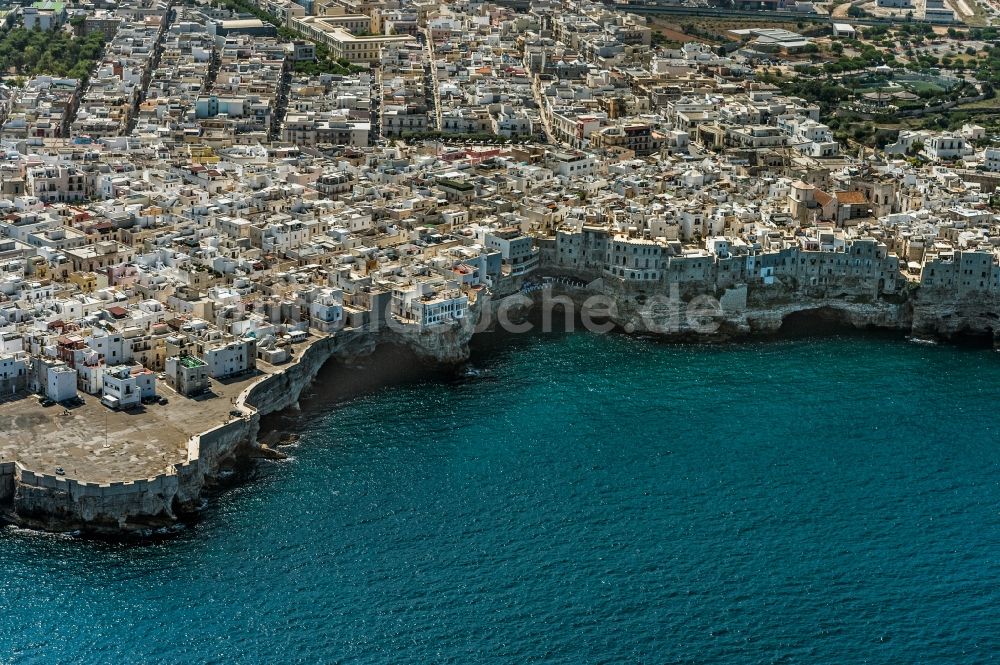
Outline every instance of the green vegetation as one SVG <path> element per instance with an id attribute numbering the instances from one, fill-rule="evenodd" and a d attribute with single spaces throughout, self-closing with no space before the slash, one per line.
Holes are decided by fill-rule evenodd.
<path id="1" fill-rule="evenodd" d="M 74 37 L 62 30 L 46 31 L 26 29 L 22 27 L 15 27 L 0 33 L 0 69 L 3 73 L 24 76 L 43 74 L 87 80 L 95 62 L 102 53 L 105 38 L 99 33 L 94 33 L 84 38 Z"/>
<path id="2" fill-rule="evenodd" d="M 651 44 L 653 47 L 670 48 L 678 48 L 682 45 L 680 43 L 669 39 L 661 32 L 655 29 L 651 34 Z"/>
<path id="3" fill-rule="evenodd" d="M 301 39 L 303 38 L 300 34 L 290 29 L 283 24 L 278 17 L 267 12 L 252 3 L 245 0 L 219 0 L 218 5 L 222 7 L 238 13 L 246 13 L 254 16 L 263 22 L 272 24 L 277 28 L 277 32 L 280 37 L 290 40 Z"/>
<path id="4" fill-rule="evenodd" d="M 195 357 L 186 354 L 179 356 L 179 361 L 182 366 L 189 369 L 193 369 L 199 367 L 207 365 L 205 362 Z"/>
<path id="5" fill-rule="evenodd" d="M 909 81 L 904 84 L 910 91 L 923 97 L 930 97 L 945 92 L 945 88 L 938 84 L 926 81 Z"/>
<path id="6" fill-rule="evenodd" d="M 890 26 L 863 26 L 861 39 L 835 41 L 816 53 L 807 54 L 811 62 L 796 66 L 793 74 L 765 70 L 758 80 L 778 86 L 784 93 L 797 96 L 819 105 L 823 121 L 830 126 L 839 141 L 873 147 L 885 145 L 902 129 L 956 130 L 966 123 L 982 124 L 992 136 L 1000 131 L 1000 109 L 996 92 L 1000 83 L 1000 27 L 949 27 L 947 36 L 936 34 L 930 24 L 906 21 Z M 862 95 L 880 90 L 893 109 L 852 107 L 851 103 Z M 886 64 L 892 71 L 876 71 L 880 64 Z M 900 91 L 910 92 L 912 96 L 892 94 Z M 976 100 L 957 103 L 964 99 Z"/>
<path id="7" fill-rule="evenodd" d="M 903 23 L 890 27 L 882 25 L 865 27 L 863 33 L 866 40 L 889 47 L 900 41 L 914 41 L 919 42 L 926 38 L 934 38 L 933 28 L 930 24 L 922 23 Z"/>
<path id="8" fill-rule="evenodd" d="M 326 47 L 320 44 L 316 44 L 316 61 L 299 61 L 295 63 L 293 69 L 296 73 L 310 75 L 324 74 L 345 75 L 369 70 L 368 67 L 355 65 L 345 59 L 333 59 Z"/>
<path id="9" fill-rule="evenodd" d="M 694 23 L 686 23 L 681 26 L 681 30 L 686 34 L 698 37 L 716 43 L 724 43 L 732 40 L 721 34 L 699 27 L 700 26 Z"/>
<path id="10" fill-rule="evenodd" d="M 527 142 L 531 138 L 516 136 L 512 138 L 490 133 L 460 133 L 444 132 L 436 130 L 429 130 L 418 132 L 402 132 L 401 139 L 408 141 L 435 140 L 446 142 L 462 142 L 469 141 L 483 143 L 501 144 Z"/>
<path id="11" fill-rule="evenodd" d="M 1000 29 L 993 27 L 986 27 L 982 28 L 973 28 L 968 31 L 968 35 L 969 39 L 990 41 L 995 40 L 1000 36 Z"/>
<path id="12" fill-rule="evenodd" d="M 1000 82 L 1000 46 L 987 44 L 984 50 L 975 60 L 972 64 L 973 75 L 978 81 L 989 83 L 992 87 L 996 87 Z"/>
<path id="13" fill-rule="evenodd" d="M 783 93 L 801 98 L 819 105 L 821 112 L 824 116 L 830 113 L 853 95 L 852 90 L 839 82 L 820 80 L 814 80 L 806 76 L 791 78 L 778 77 L 773 75 L 763 75 L 759 77 L 762 82 L 770 83 L 779 86 Z"/>
<path id="14" fill-rule="evenodd" d="M 916 157 L 925 147 L 923 141 L 915 141 L 906 152 L 907 156 Z"/>

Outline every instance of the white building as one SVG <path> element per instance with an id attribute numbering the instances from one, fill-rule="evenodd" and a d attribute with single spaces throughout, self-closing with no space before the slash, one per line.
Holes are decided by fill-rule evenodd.
<path id="1" fill-rule="evenodd" d="M 309 311 L 312 327 L 324 332 L 331 332 L 341 327 L 344 319 L 343 312 L 343 296 L 341 290 L 325 289 L 309 304 Z"/>
<path id="2" fill-rule="evenodd" d="M 24 389 L 27 384 L 28 370 L 27 356 L 23 354 L 5 354 L 0 356 L 0 395 L 13 393 Z"/>
<path id="3" fill-rule="evenodd" d="M 256 341 L 251 338 L 240 339 L 217 347 L 204 350 L 203 359 L 208 367 L 209 376 L 216 379 L 230 377 L 256 368 Z"/>
<path id="4" fill-rule="evenodd" d="M 973 149 L 963 137 L 952 135 L 945 134 L 930 136 L 925 142 L 923 152 L 928 158 L 935 159 L 952 159 L 973 154 Z"/>
<path id="5" fill-rule="evenodd" d="M 392 290 L 392 313 L 405 323 L 415 323 L 422 327 L 451 323 L 465 318 L 468 312 L 468 297 L 455 287 L 454 281 L 442 289 L 436 289 L 431 283 L 419 282 L 412 285 Z"/>
<path id="6" fill-rule="evenodd" d="M 592 175 L 596 172 L 596 158 L 592 155 L 581 153 L 554 152 L 550 155 L 547 165 L 556 175 L 567 177 L 578 177 Z"/>
<path id="7" fill-rule="evenodd" d="M 852 39 L 856 37 L 856 30 L 850 24 L 842 23 L 833 23 L 833 37 L 840 37 Z"/>
<path id="8" fill-rule="evenodd" d="M 666 247 L 655 241 L 626 235 L 616 235 L 608 245 L 607 257 L 606 274 L 632 281 L 657 281 L 662 279 L 666 265 Z"/>
<path id="9" fill-rule="evenodd" d="M 140 404 L 142 399 L 155 396 L 155 375 L 148 370 L 140 369 L 134 372 L 132 368 L 126 365 L 120 365 L 113 367 L 109 367 L 103 374 L 102 396 L 101 401 L 105 405 L 115 409 L 126 409 Z"/>
<path id="10" fill-rule="evenodd" d="M 45 393 L 48 398 L 56 402 L 63 402 L 74 398 L 77 394 L 76 388 L 77 380 L 77 371 L 69 366 L 63 365 L 48 369 Z"/>
<path id="11" fill-rule="evenodd" d="M 535 247 L 532 238 L 523 234 L 516 228 L 497 230 L 485 235 L 485 247 L 501 251 L 502 270 L 512 276 L 524 275 L 534 270 L 539 265 L 540 255 L 539 250 Z"/>
<path id="12" fill-rule="evenodd" d="M 995 172 L 1000 171 L 1000 148 L 986 148 L 984 155 L 984 162 L 985 168 L 989 171 Z"/>

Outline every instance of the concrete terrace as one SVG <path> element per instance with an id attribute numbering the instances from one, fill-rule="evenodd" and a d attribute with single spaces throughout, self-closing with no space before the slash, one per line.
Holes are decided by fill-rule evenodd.
<path id="1" fill-rule="evenodd" d="M 0 402 L 0 461 L 18 461 L 31 470 L 52 475 L 57 467 L 63 467 L 66 477 L 88 482 L 113 482 L 153 477 L 163 473 L 172 465 L 187 460 L 188 442 L 192 437 L 230 420 L 236 398 L 252 384 L 289 365 L 273 366 L 260 361 L 256 372 L 220 381 L 211 379 L 211 394 L 193 399 L 179 396 L 164 382 L 157 382 L 158 393 L 170 400 L 167 405 L 152 404 L 133 411 L 113 411 L 99 403 L 99 397 L 84 395 L 85 404 L 68 410 L 59 405 L 43 407 L 33 395 Z M 312 337 L 305 343 L 297 345 L 296 356 L 317 338 Z"/>

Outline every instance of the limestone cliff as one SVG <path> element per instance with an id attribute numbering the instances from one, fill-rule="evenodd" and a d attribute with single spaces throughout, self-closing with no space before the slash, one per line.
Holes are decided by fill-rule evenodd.
<path id="1" fill-rule="evenodd" d="M 467 316 L 455 322 L 423 329 L 413 325 L 395 324 L 386 327 L 379 334 L 379 343 L 391 343 L 409 348 L 421 359 L 447 365 L 457 364 L 469 359 L 469 343 L 475 333 L 483 312 L 490 307 L 490 295 L 484 292 L 470 306 Z"/>
<path id="2" fill-rule="evenodd" d="M 578 314 L 586 314 L 590 320 L 601 322 L 607 321 L 627 332 L 654 334 L 677 340 L 722 341 L 777 333 L 788 318 L 797 313 L 810 312 L 823 319 L 861 329 L 872 328 L 909 331 L 913 320 L 913 305 L 905 295 L 891 299 L 872 299 L 863 294 L 839 292 L 835 295 L 820 289 L 805 289 L 779 284 L 771 287 L 751 289 L 744 285 L 726 289 L 690 286 L 683 291 L 655 285 L 642 288 L 630 287 L 619 282 L 599 279 L 586 284 L 554 280 L 529 294 L 517 293 L 498 300 L 511 312 L 526 315 L 524 303 L 528 301 L 535 310 L 558 309 L 564 301 Z"/>
<path id="3" fill-rule="evenodd" d="M 396 344 L 409 348 L 420 358 L 443 364 L 460 363 L 469 357 L 469 344 L 488 296 L 484 294 L 470 309 L 469 316 L 457 322 L 426 330 L 414 325 L 392 325 L 379 331 L 347 330 L 314 341 L 286 366 L 263 377 L 244 391 L 236 401 L 236 410 L 243 413 L 202 433 L 189 444 L 188 459 L 179 461 L 170 472 L 158 477 L 117 483 L 99 484 L 36 473 L 12 464 L 4 477 L 5 498 L 11 501 L 10 519 L 25 526 L 53 530 L 82 529 L 93 532 L 116 533 L 145 529 L 172 524 L 180 513 L 192 510 L 199 502 L 206 484 L 210 483 L 224 465 L 242 454 L 251 454 L 256 446 L 261 417 L 296 405 L 302 392 L 310 385 L 323 365 L 333 358 L 349 361 L 372 354 L 380 344 Z"/>
<path id="4" fill-rule="evenodd" d="M 1000 297 L 986 294 L 956 298 L 945 292 L 938 290 L 921 289 L 916 295 L 913 306 L 914 314 L 912 327 L 914 335 L 952 340 L 964 336 L 980 336 L 988 339 L 992 339 L 994 346 L 1000 347 Z"/>
<path id="5" fill-rule="evenodd" d="M 593 275 L 568 275 L 564 272 L 543 284 L 539 277 L 502 281 L 494 298 L 485 292 L 472 304 L 467 318 L 431 329 L 396 322 L 377 331 L 348 330 L 314 341 L 287 365 L 252 385 L 235 402 L 240 414 L 192 439 L 186 460 L 179 460 L 169 472 L 156 478 L 100 485 L 34 473 L 16 464 L 0 468 L 0 499 L 12 499 L 12 519 L 26 525 L 52 529 L 82 528 L 95 531 L 120 532 L 173 523 L 178 514 L 197 505 L 205 487 L 228 461 L 255 448 L 262 416 L 296 405 L 303 390 L 314 380 L 321 367 L 333 357 L 350 361 L 373 353 L 380 344 L 402 345 L 430 363 L 456 364 L 469 358 L 469 341 L 478 330 L 496 326 L 498 310 L 514 321 L 560 300 L 579 314 L 590 306 L 593 318 L 627 331 L 657 334 L 676 339 L 727 340 L 778 332 L 795 313 L 811 312 L 822 319 L 861 328 L 880 328 L 948 339 L 965 334 L 990 335 L 995 341 L 1000 333 L 1000 300 L 993 298 L 952 299 L 946 292 L 922 291 L 911 284 L 901 292 L 880 298 L 845 284 L 822 288 L 783 283 L 717 289 L 710 285 L 689 284 L 682 290 L 658 285 L 630 286 L 619 280 L 604 280 Z"/>

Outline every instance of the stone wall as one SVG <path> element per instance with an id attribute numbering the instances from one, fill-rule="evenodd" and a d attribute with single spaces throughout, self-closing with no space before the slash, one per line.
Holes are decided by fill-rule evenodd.
<path id="1" fill-rule="evenodd" d="M 223 462 L 231 458 L 239 447 L 245 443 L 252 441 L 258 426 L 259 418 L 256 414 L 249 414 L 242 417 L 233 419 L 228 422 L 202 433 L 196 437 L 195 453 L 193 460 L 197 463 L 200 475 L 211 477 L 215 475 Z"/>
<path id="2" fill-rule="evenodd" d="M 214 477 L 224 463 L 256 445 L 262 416 L 294 406 L 325 363 L 334 357 L 349 359 L 369 355 L 381 343 L 405 344 L 418 356 L 437 363 L 459 363 L 469 356 L 469 342 L 486 312 L 492 321 L 503 298 L 515 296 L 525 316 L 532 300 L 536 306 L 547 297 L 566 296 L 578 306 L 594 294 L 605 295 L 618 305 L 610 321 L 629 332 L 650 332 L 681 338 L 698 335 L 698 339 L 725 339 L 777 332 L 788 315 L 816 309 L 858 328 L 873 327 L 922 332 L 946 337 L 966 331 L 998 335 L 1000 300 L 970 299 L 959 303 L 944 293 L 908 288 L 891 300 L 845 292 L 843 286 L 802 288 L 791 285 L 741 285 L 703 292 L 721 300 L 718 332 L 707 336 L 695 331 L 681 315 L 678 328 L 661 328 L 663 312 L 652 309 L 652 296 L 665 295 L 663 286 L 651 288 L 603 278 L 585 284 L 592 275 L 561 270 L 557 273 L 568 278 L 531 291 L 524 278 L 503 280 L 495 294 L 481 293 L 465 319 L 444 328 L 422 330 L 416 326 L 387 326 L 377 331 L 347 330 L 313 341 L 292 363 L 252 384 L 237 398 L 235 408 L 243 414 L 191 438 L 186 459 L 157 477 L 100 484 L 32 472 L 16 462 L 0 463 L 0 501 L 12 501 L 15 516 L 27 525 L 51 529 L 85 529 L 114 532 L 171 523 L 176 518 L 175 509 L 189 510 L 200 498 L 206 480 Z M 687 288 L 681 296 L 685 301 L 698 294 Z"/>
<path id="3" fill-rule="evenodd" d="M 315 340 L 293 362 L 253 383 L 237 398 L 234 410 L 243 413 L 192 438 L 188 445 L 187 459 L 157 477 L 102 484 L 34 472 L 15 462 L 0 464 L 0 500 L 12 502 L 14 516 L 25 525 L 54 530 L 85 528 L 92 531 L 118 532 L 168 524 L 176 519 L 175 509 L 190 510 L 197 504 L 206 482 L 217 474 L 222 465 L 255 446 L 262 416 L 296 405 L 303 390 L 310 385 L 324 364 L 333 357 L 348 359 L 372 354 L 379 343 L 406 344 L 420 357 L 440 362 L 459 362 L 468 356 L 468 343 L 474 331 L 480 308 L 478 304 L 468 319 L 439 330 L 422 332 L 414 326 L 386 328 L 376 332 L 361 329 L 344 331 Z"/>
<path id="4" fill-rule="evenodd" d="M 0 501 L 7 502 L 13 499 L 14 491 L 14 486 L 15 462 L 4 462 L 0 464 Z"/>
<path id="5" fill-rule="evenodd" d="M 13 506 L 17 516 L 29 524 L 38 524 L 50 528 L 72 528 L 85 525 L 96 530 L 124 530 L 129 520 L 138 520 L 143 526 L 154 525 L 174 518 L 173 505 L 182 483 L 189 483 L 196 475 L 191 472 L 197 462 L 185 462 L 173 466 L 169 472 L 150 478 L 108 483 L 92 483 L 64 477 L 34 472 L 19 463 L 14 464 L 13 484 L 14 488 Z"/>

